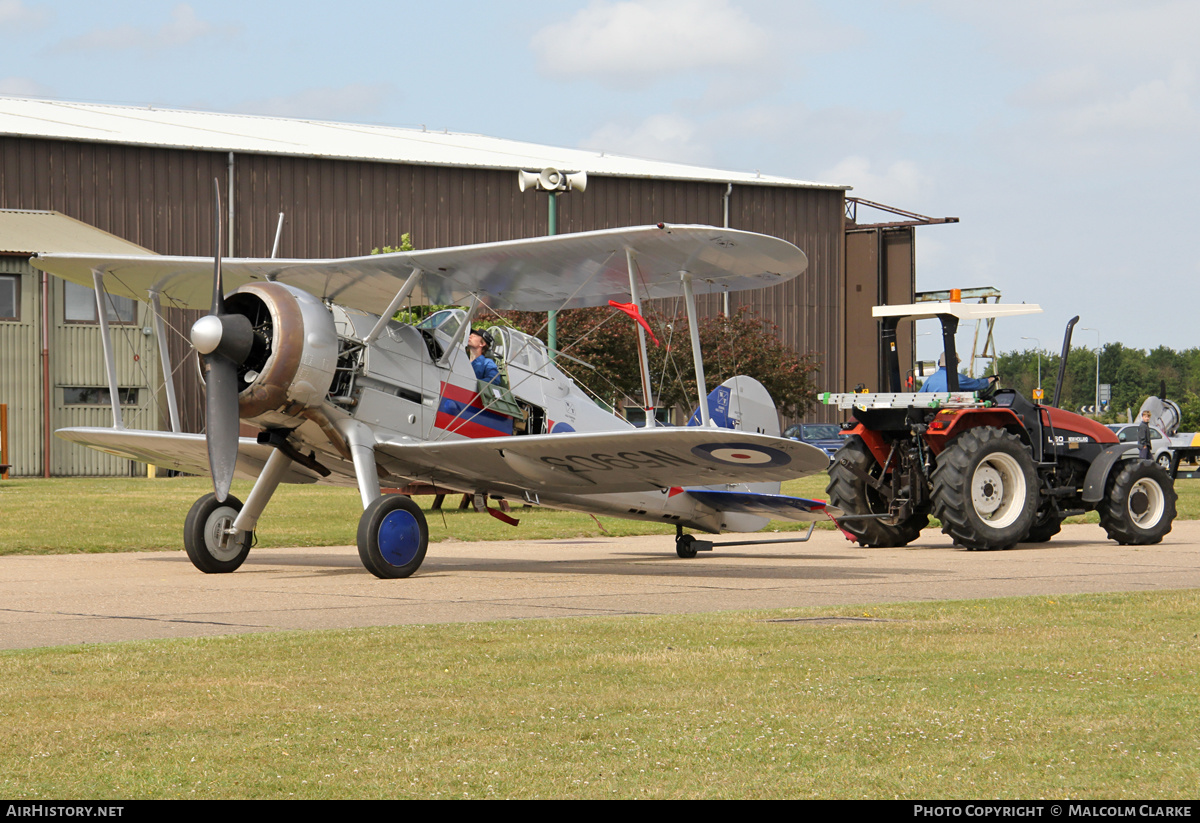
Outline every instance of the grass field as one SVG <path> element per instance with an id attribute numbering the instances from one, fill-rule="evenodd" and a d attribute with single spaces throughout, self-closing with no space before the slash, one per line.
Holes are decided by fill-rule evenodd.
<path id="1" fill-rule="evenodd" d="M 455 624 L 141 642 L 0 652 L 1 796 L 16 799 L 107 798 L 644 797 L 667 798 L 1193 798 L 1200 783 L 1198 591 L 1185 591 L 797 609 L 768 613 Z M 0 528 L 7 553 L 178 549 L 183 513 L 209 485 L 207 479 L 20 480 L 0 483 Z M 298 486 L 278 495 L 262 520 L 261 545 L 352 544 L 360 502 L 354 490 Z M 429 516 L 433 539 L 476 540 L 601 534 L 590 516 L 519 509 L 519 530 L 482 515 L 454 510 Z M 1181 518 L 1200 515 L 1200 482 L 1179 482 Z M 609 533 L 669 532 L 671 528 L 603 518 Z M 787 493 L 821 498 L 825 479 L 821 475 L 785 487 Z"/>
<path id="2" fill-rule="evenodd" d="M 85 478 L 17 479 L 0 483 L 0 554 L 38 554 L 179 549 L 182 544 L 182 523 L 193 501 L 212 488 L 208 478 Z M 356 489 L 307 485 L 283 487 L 272 500 L 259 522 L 257 547 L 353 545 L 362 504 Z M 674 526 L 534 508 L 515 508 L 513 514 L 522 521 L 517 529 L 472 511 L 457 510 L 457 497 L 448 497 L 443 512 L 427 512 L 431 543 L 453 538 L 463 541 L 587 537 L 606 535 L 672 534 Z M 1179 519 L 1200 518 L 1200 480 L 1177 481 Z M 824 500 L 827 475 L 823 473 L 784 484 L 782 493 Z M 767 531 L 795 531 L 805 525 L 787 521 L 773 521 Z M 238 481 L 232 491 L 243 501 L 249 493 L 250 483 Z M 1095 512 L 1066 522 L 1099 522 Z M 433 498 L 417 498 L 418 503 L 428 510 Z M 833 528 L 832 524 L 821 523 L 820 528 Z"/>
<path id="3" fill-rule="evenodd" d="M 1194 798 L 1200 782 L 1198 592 L 1188 591 L 791 610 L 772 613 L 506 622 L 223 637 L 0 653 L 0 718 L 6 733 L 0 757 L 0 796 L 11 798 L 655 797 L 660 798 Z"/>
<path id="4" fill-rule="evenodd" d="M 193 477 L 162 479 L 130 478 L 77 478 L 19 479 L 0 483 L 0 555 L 181 549 L 184 518 L 193 502 L 212 488 L 210 479 Z M 458 496 L 447 496 L 443 511 L 427 511 L 431 543 L 453 538 L 463 541 L 587 537 L 605 535 L 674 534 L 674 526 L 606 517 L 595 519 L 587 515 L 540 508 L 514 508 L 513 514 L 522 521 L 516 529 L 484 514 L 457 509 Z M 362 503 L 357 489 L 310 485 L 283 487 L 272 499 L 259 522 L 257 547 L 354 545 Z M 786 483 L 786 494 L 824 499 L 825 474 Z M 244 501 L 248 495 L 251 483 L 238 481 L 232 492 Z M 770 529 L 797 530 L 804 524 L 782 521 L 771 524 Z M 434 498 L 417 496 L 416 501 L 427 510 Z"/>

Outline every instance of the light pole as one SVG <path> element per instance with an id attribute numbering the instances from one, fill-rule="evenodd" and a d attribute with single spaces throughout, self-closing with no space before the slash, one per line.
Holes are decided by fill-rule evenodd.
<path id="1" fill-rule="evenodd" d="M 548 215 L 548 236 L 557 235 L 557 197 L 560 192 L 575 190 L 582 192 L 586 189 L 587 181 L 586 172 L 565 173 L 549 166 L 539 172 L 518 171 L 518 187 L 521 192 L 532 186 L 538 191 L 549 192 Z M 554 359 L 557 348 L 557 312 L 552 310 L 548 313 L 547 336 L 547 346 L 550 358 Z"/>
<path id="2" fill-rule="evenodd" d="M 1034 340 L 1038 346 L 1038 378 L 1037 389 L 1035 399 L 1041 401 L 1044 395 L 1042 387 L 1041 354 L 1040 339 L 1036 337 L 1028 337 L 1022 336 L 1021 340 Z"/>
<path id="3" fill-rule="evenodd" d="M 1088 328 L 1083 328 L 1080 330 L 1088 331 L 1092 331 L 1097 334 L 1096 355 L 1096 370 L 1095 399 L 1094 414 L 1099 415 L 1099 388 L 1100 382 L 1099 378 L 1100 360 L 1100 333 L 1098 329 Z"/>

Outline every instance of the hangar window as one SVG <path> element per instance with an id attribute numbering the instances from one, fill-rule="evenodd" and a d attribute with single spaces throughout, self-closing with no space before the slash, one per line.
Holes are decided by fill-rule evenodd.
<path id="1" fill-rule="evenodd" d="M 0 321 L 8 320 L 10 321 L 19 320 L 20 299 L 20 275 L 0 274 Z"/>
<path id="2" fill-rule="evenodd" d="M 63 387 L 63 399 L 64 405 L 111 405 L 111 393 L 107 387 Z M 121 405 L 137 405 L 139 398 L 139 390 L 135 388 L 119 388 L 118 392 Z"/>
<path id="3" fill-rule="evenodd" d="M 66 282 L 64 292 L 64 319 L 70 323 L 98 323 L 94 290 L 75 283 Z M 136 305 L 133 299 L 125 297 L 106 295 L 107 314 L 109 323 L 133 324 L 136 320 Z"/>

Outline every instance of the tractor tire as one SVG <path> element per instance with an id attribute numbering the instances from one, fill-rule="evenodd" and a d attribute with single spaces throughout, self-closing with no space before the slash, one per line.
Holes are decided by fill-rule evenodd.
<path id="1" fill-rule="evenodd" d="M 1061 526 L 1065 518 L 1059 514 L 1057 508 L 1042 510 L 1037 514 L 1026 538 L 1019 542 L 1030 543 L 1042 543 L 1047 542 L 1061 531 Z"/>
<path id="2" fill-rule="evenodd" d="M 831 503 L 848 513 L 856 515 L 886 513 L 889 507 L 879 494 L 842 464 L 843 460 L 876 478 L 882 469 L 861 438 L 851 436 L 835 455 L 829 470 L 829 483 L 826 490 Z M 928 524 L 928 514 L 923 511 L 896 525 L 888 525 L 877 519 L 839 521 L 838 525 L 853 537 L 860 546 L 872 548 L 902 547 L 918 537 L 922 528 Z"/>
<path id="3" fill-rule="evenodd" d="M 1158 544 L 1171 529 L 1176 515 L 1177 496 L 1170 478 L 1157 464 L 1148 461 L 1132 460 L 1125 462 L 1114 469 L 1106 496 L 1099 507 L 1100 523 L 1109 538 L 1122 545 L 1139 545 Z"/>
<path id="4" fill-rule="evenodd" d="M 1010 548 L 1029 536 L 1037 514 L 1039 488 L 1031 453 L 1017 436 L 999 428 L 981 426 L 967 431 L 954 438 L 938 456 L 938 464 L 933 474 L 933 513 L 943 524 L 943 533 L 950 535 L 956 543 L 972 550 L 998 550 Z"/>

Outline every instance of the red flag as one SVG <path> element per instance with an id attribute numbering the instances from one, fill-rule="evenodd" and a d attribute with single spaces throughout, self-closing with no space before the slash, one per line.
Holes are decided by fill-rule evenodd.
<path id="1" fill-rule="evenodd" d="M 649 325 L 633 303 L 621 303 L 610 300 L 609 305 L 625 313 L 635 320 L 649 335 L 656 345 L 662 345 L 651 330 Z"/>

